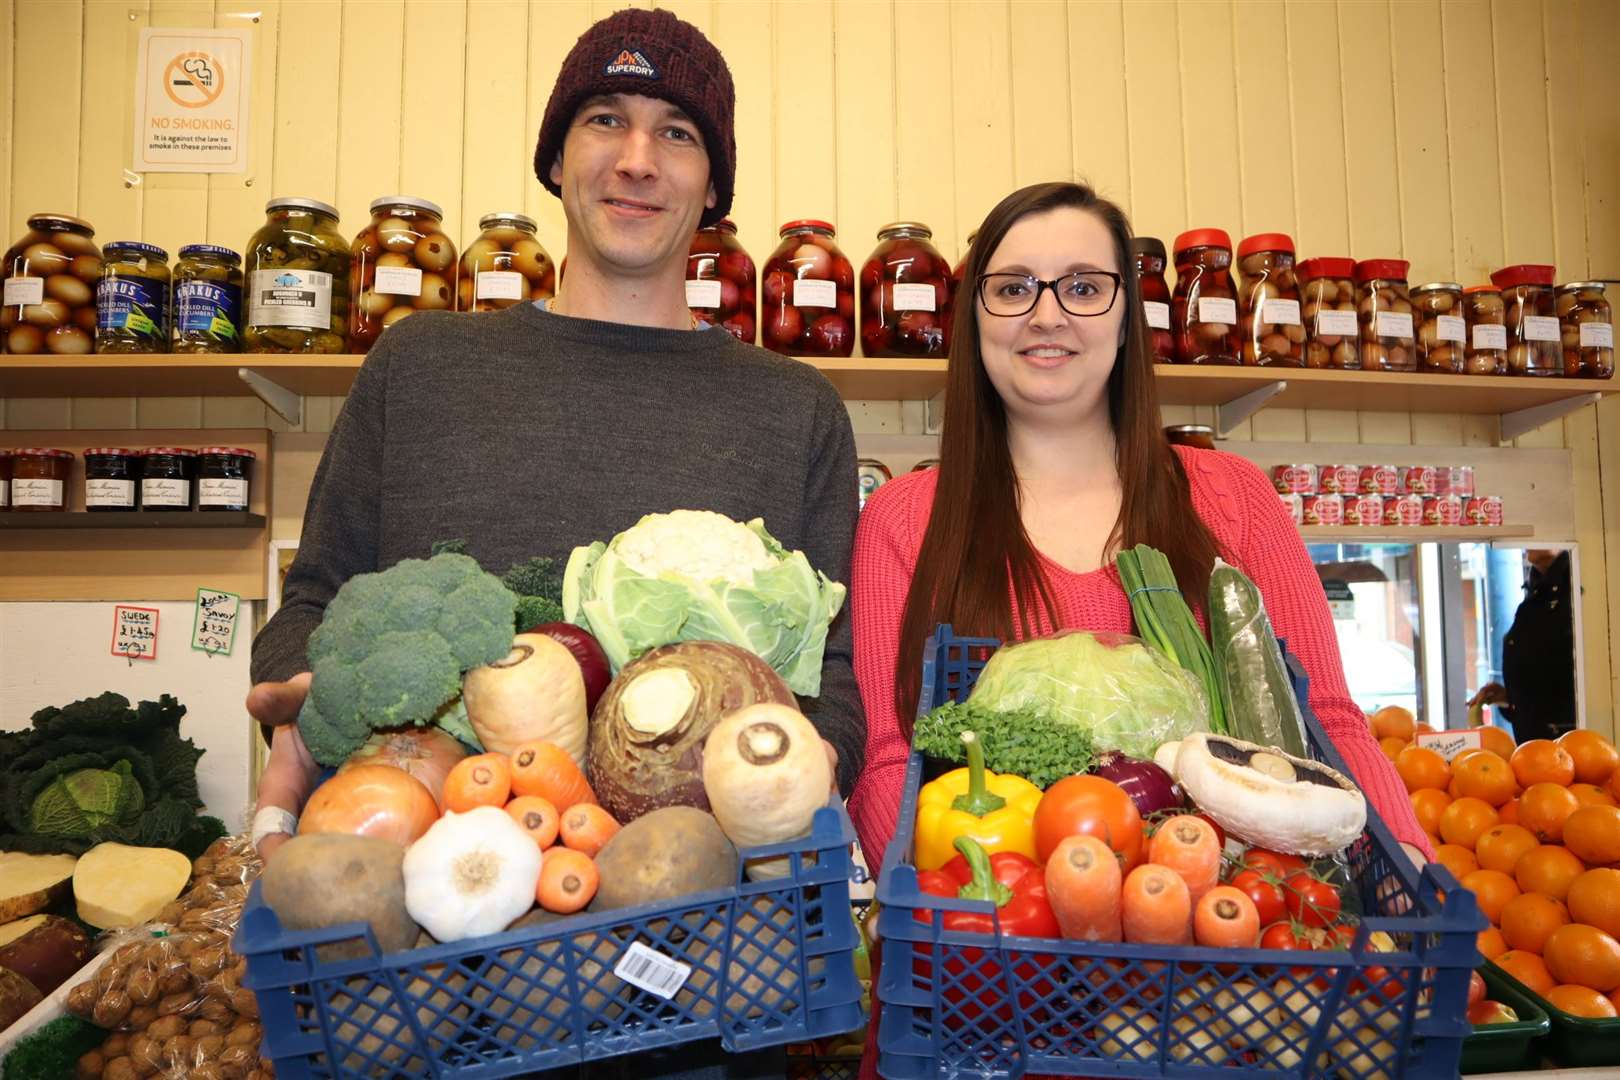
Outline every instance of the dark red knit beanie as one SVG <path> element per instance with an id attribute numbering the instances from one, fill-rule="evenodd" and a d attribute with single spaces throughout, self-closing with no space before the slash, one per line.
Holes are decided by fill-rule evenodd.
<path id="1" fill-rule="evenodd" d="M 736 162 L 734 130 L 735 91 L 730 71 L 718 50 L 697 28 L 663 9 L 624 9 L 592 25 L 581 35 L 564 61 L 550 97 L 538 138 L 534 167 L 539 181 L 556 196 L 562 193 L 550 177 L 550 169 L 562 150 L 565 136 L 580 105 L 590 97 L 620 93 L 665 99 L 685 111 L 699 127 L 706 144 L 717 203 L 702 214 L 701 225 L 710 226 L 728 214 L 733 196 Z"/>

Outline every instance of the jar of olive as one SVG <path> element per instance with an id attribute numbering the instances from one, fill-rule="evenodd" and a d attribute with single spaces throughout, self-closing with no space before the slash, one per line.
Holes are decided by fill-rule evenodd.
<path id="1" fill-rule="evenodd" d="M 1553 288 L 1555 267 L 1545 264 L 1518 264 L 1492 272 L 1491 281 L 1502 290 L 1508 339 L 1506 375 L 1561 376 L 1564 368 L 1561 341 L 1561 328 L 1556 313 Z"/>
<path id="2" fill-rule="evenodd" d="M 371 220 L 350 245 L 353 257 L 350 285 L 351 311 L 349 329 L 350 346 L 356 351 L 368 351 L 384 330 L 418 310 L 453 310 L 457 291 L 456 247 L 443 232 L 441 207 L 429 200 L 397 194 L 376 199 L 370 204 Z"/>
<path id="3" fill-rule="evenodd" d="M 1572 282 L 1559 287 L 1556 296 L 1556 307 L 1561 325 L 1565 377 L 1611 378 L 1614 370 L 1612 313 L 1604 282 Z"/>
<path id="4" fill-rule="evenodd" d="M 173 352 L 193 354 L 237 352 L 240 348 L 241 306 L 243 278 L 240 255 L 228 248 L 207 244 L 192 244 L 181 248 L 174 275 Z"/>
<path id="5" fill-rule="evenodd" d="M 132 241 L 115 241 L 104 245 L 103 271 L 96 292 L 98 322 L 95 351 L 102 353 L 143 353 L 166 352 L 169 346 L 169 305 L 171 281 L 167 251 L 154 245 Z"/>
<path id="6" fill-rule="evenodd" d="M 44 213 L 28 217 L 28 232 L 9 249 L 4 257 L 3 307 L 0 311 L 0 330 L 4 330 L 4 351 L 11 354 L 87 354 L 93 351 L 97 322 L 95 292 L 101 276 L 102 253 L 93 240 L 94 230 L 88 222 L 71 215 Z"/>
<path id="7" fill-rule="evenodd" d="M 1411 289 L 1410 298 L 1416 323 L 1417 370 L 1425 373 L 1444 374 L 1461 373 L 1464 369 L 1464 346 L 1466 338 L 1466 326 L 1462 311 L 1462 286 L 1454 282 L 1434 282 L 1419 285 Z"/>
<path id="8" fill-rule="evenodd" d="M 243 337 L 244 351 L 252 353 L 343 353 L 348 319 L 351 254 L 348 242 L 338 230 L 338 212 L 333 206 L 317 200 L 285 197 L 270 200 L 266 206 L 266 223 L 253 235 L 243 259 L 248 299 Z"/>
<path id="9" fill-rule="evenodd" d="M 1465 288 L 1463 308 L 1467 337 L 1464 370 L 1469 375 L 1505 375 L 1507 371 L 1508 332 L 1505 323 L 1505 303 L 1500 289 L 1494 285 L 1476 285 Z"/>

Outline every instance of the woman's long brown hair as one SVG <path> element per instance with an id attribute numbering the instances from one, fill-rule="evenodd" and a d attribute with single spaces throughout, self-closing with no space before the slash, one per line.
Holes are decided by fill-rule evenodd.
<path id="1" fill-rule="evenodd" d="M 950 622 L 958 635 L 993 636 L 1007 641 L 1056 629 L 1056 607 L 1047 577 L 1022 523 L 1019 485 L 1008 445 L 1006 410 L 986 372 L 979 345 L 978 281 L 1009 229 L 1023 217 L 1072 206 L 1097 215 L 1111 234 L 1126 309 L 1125 334 L 1108 382 L 1107 395 L 1123 498 L 1104 558 L 1143 542 L 1165 552 L 1188 606 L 1202 609 L 1219 544 L 1193 509 L 1187 476 L 1162 430 L 1150 344 L 1130 253 L 1132 231 L 1124 211 L 1083 184 L 1056 182 L 1028 186 L 1007 196 L 986 217 L 969 252 L 954 314 L 936 492 L 905 606 L 900 631 L 895 707 L 908 740 L 920 690 L 920 659 L 925 642 L 937 624 Z"/>

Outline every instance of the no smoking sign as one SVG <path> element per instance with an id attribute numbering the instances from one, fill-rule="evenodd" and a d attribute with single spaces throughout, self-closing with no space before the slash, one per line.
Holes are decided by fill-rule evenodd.
<path id="1" fill-rule="evenodd" d="M 142 171 L 185 172 L 245 172 L 247 165 L 249 101 L 246 90 L 251 84 L 251 30 L 190 29 L 145 29 L 140 34 L 134 129 L 135 170 Z"/>

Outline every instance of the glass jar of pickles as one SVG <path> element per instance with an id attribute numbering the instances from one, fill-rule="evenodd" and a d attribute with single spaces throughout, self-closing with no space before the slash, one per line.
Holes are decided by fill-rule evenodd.
<path id="1" fill-rule="evenodd" d="M 248 298 L 243 340 L 246 353 L 343 353 L 346 347 L 349 301 L 348 284 L 352 259 L 348 241 L 338 232 L 338 211 L 327 203 L 305 198 L 274 198 L 266 204 L 266 222 L 251 238 L 244 259 Z"/>
<path id="2" fill-rule="evenodd" d="M 1296 267 L 1302 302 L 1301 315 L 1306 332 L 1305 367 L 1356 371 L 1361 365 L 1354 279 L 1355 263 L 1351 258 L 1319 257 L 1300 262 Z"/>
<path id="3" fill-rule="evenodd" d="M 1558 376 L 1563 374 L 1562 336 L 1553 289 L 1555 267 L 1543 264 L 1518 264 L 1492 272 L 1491 281 L 1502 290 L 1508 341 L 1506 375 Z"/>
<path id="4" fill-rule="evenodd" d="M 864 264 L 860 275 L 862 295 L 860 318 L 862 348 L 864 356 L 902 358 L 913 357 L 942 358 L 947 356 L 951 315 L 951 268 L 930 241 L 932 232 L 925 224 L 899 221 L 878 230 L 879 243 Z"/>
<path id="5" fill-rule="evenodd" d="M 3 307 L 0 311 L 0 330 L 4 331 L 4 351 L 13 354 L 87 354 L 93 352 L 97 323 L 95 292 L 101 277 L 101 251 L 93 240 L 94 230 L 88 222 L 70 215 L 43 213 L 28 218 L 28 232 L 7 251 L 4 262 Z"/>
<path id="6" fill-rule="evenodd" d="M 1410 294 L 1416 325 L 1417 371 L 1435 374 L 1463 373 L 1465 364 L 1466 322 L 1462 312 L 1462 286 L 1454 282 L 1433 282 L 1414 287 Z"/>
<path id="7" fill-rule="evenodd" d="M 1175 336 L 1176 362 L 1186 364 L 1235 365 L 1239 363 L 1239 343 L 1236 293 L 1230 273 L 1232 254 L 1230 238 L 1224 230 L 1211 228 L 1186 231 L 1176 238 L 1173 248 L 1177 279 L 1172 301 L 1172 328 Z"/>
<path id="8" fill-rule="evenodd" d="M 764 345 L 784 355 L 850 357 L 854 346 L 854 271 L 837 244 L 833 225 L 820 220 L 802 220 L 785 223 L 778 232 L 782 240 L 763 268 L 761 328 Z"/>
<path id="9" fill-rule="evenodd" d="M 207 244 L 193 244 L 181 247 L 174 273 L 174 300 L 172 346 L 173 352 L 189 354 L 230 353 L 240 350 L 241 304 L 243 279 L 240 256 L 229 248 Z"/>
<path id="10" fill-rule="evenodd" d="M 756 270 L 753 261 L 736 237 L 736 225 L 727 217 L 711 226 L 697 230 L 690 244 L 685 287 L 688 307 L 696 318 L 721 326 L 743 343 L 754 344 L 756 336 Z"/>
<path id="11" fill-rule="evenodd" d="M 442 208 L 429 200 L 401 195 L 378 198 L 370 204 L 371 220 L 350 245 L 353 257 L 349 277 L 350 310 L 348 327 L 350 347 L 358 351 L 369 350 L 385 329 L 418 310 L 452 310 L 456 304 L 457 256 L 455 246 L 442 230 Z"/>
<path id="12" fill-rule="evenodd" d="M 481 235 L 463 252 L 457 306 L 458 311 L 486 312 L 503 309 L 519 303 L 548 299 L 553 296 L 560 276 L 550 257 L 536 238 L 537 223 L 529 216 L 513 212 L 490 213 L 480 219 Z"/>
<path id="13" fill-rule="evenodd" d="M 1238 247 L 1239 270 L 1242 278 L 1239 292 L 1241 355 L 1243 365 L 1302 367 L 1306 333 L 1301 317 L 1300 297 L 1296 279 L 1294 246 L 1290 237 L 1280 233 L 1267 233 L 1246 237 Z"/>
<path id="14" fill-rule="evenodd" d="M 1464 288 L 1463 309 L 1467 339 L 1464 364 L 1465 373 L 1473 375 L 1503 375 L 1507 373 L 1507 359 L 1508 337 L 1505 322 L 1505 305 L 1500 289 L 1493 285 L 1475 285 Z"/>
<path id="15" fill-rule="evenodd" d="M 166 250 L 153 245 L 131 241 L 115 241 L 104 245 L 102 277 L 97 287 L 97 316 L 96 351 L 102 353 L 142 353 L 167 352 L 169 347 L 169 307 L 171 279 Z"/>
<path id="16" fill-rule="evenodd" d="M 1171 333 L 1171 298 L 1165 275 L 1167 258 L 1163 242 L 1155 237 L 1137 236 L 1131 240 L 1131 250 L 1146 326 L 1149 334 L 1154 361 L 1158 363 L 1170 363 L 1174 361 L 1174 339 Z"/>
<path id="17" fill-rule="evenodd" d="M 1611 378 L 1614 370 L 1612 313 L 1604 282 L 1572 282 L 1559 287 L 1556 294 L 1556 309 L 1560 319 L 1565 377 Z"/>
<path id="18" fill-rule="evenodd" d="M 1412 371 L 1416 369 L 1415 331 L 1411 300 L 1407 283 L 1408 261 L 1398 259 L 1374 259 L 1356 262 L 1357 303 L 1362 369 L 1373 371 Z"/>

